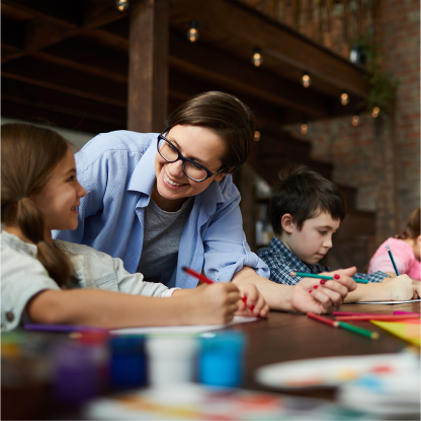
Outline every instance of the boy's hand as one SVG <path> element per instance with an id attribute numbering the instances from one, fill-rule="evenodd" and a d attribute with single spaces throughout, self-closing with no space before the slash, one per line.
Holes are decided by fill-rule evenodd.
<path id="1" fill-rule="evenodd" d="M 420 281 L 413 281 L 408 275 L 401 275 L 390 279 L 386 282 L 382 282 L 380 285 L 390 293 L 390 300 L 409 300 L 413 298 L 418 298 L 420 295 Z M 418 284 L 414 283 L 418 282 Z"/>
<path id="2" fill-rule="evenodd" d="M 321 280 L 310 278 L 304 278 L 294 287 L 294 291 L 290 301 L 292 305 L 296 310 L 304 312 L 313 312 L 318 314 L 325 313 L 329 313 L 338 308 L 339 308 L 349 291 L 356 289 L 357 285 L 351 277 L 356 273 L 356 267 L 338 270 L 333 272 L 323 273 L 320 274 L 330 276 L 339 275 L 339 279 L 329 280 Z"/>
<path id="3" fill-rule="evenodd" d="M 234 314 L 241 316 L 252 317 L 250 316 L 259 317 L 267 317 L 269 310 L 269 305 L 265 301 L 263 297 L 258 290 L 255 285 L 251 284 L 246 284 L 242 285 L 237 285 L 240 292 L 240 299 L 238 305 L 238 311 Z"/>

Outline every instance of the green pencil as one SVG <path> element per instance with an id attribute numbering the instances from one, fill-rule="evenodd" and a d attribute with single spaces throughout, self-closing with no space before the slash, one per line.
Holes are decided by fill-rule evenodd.
<path id="1" fill-rule="evenodd" d="M 295 272 L 295 275 L 290 274 L 293 276 L 297 276 L 310 278 L 314 278 L 327 280 L 331 280 L 335 279 L 331 276 L 326 275 L 312 274 L 299 272 Z M 357 283 L 360 283 L 367 284 L 369 281 L 361 279 L 355 279 L 353 280 Z"/>
<path id="2" fill-rule="evenodd" d="M 353 332 L 369 338 L 372 339 L 377 339 L 379 338 L 379 334 L 377 332 L 373 332 L 350 324 L 339 321 L 339 327 L 349 330 Z"/>

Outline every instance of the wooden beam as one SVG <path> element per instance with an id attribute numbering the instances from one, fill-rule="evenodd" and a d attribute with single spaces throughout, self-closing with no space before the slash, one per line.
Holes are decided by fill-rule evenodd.
<path id="1" fill-rule="evenodd" d="M 39 110 L 37 116 L 43 118 L 43 110 L 51 111 L 71 116 L 77 117 L 81 119 L 87 118 L 98 123 L 111 124 L 117 127 L 125 128 L 126 109 L 99 101 L 75 96 L 70 94 L 16 80 L 8 79 L 3 81 L 1 95 L 3 100 L 13 103 L 28 106 Z"/>
<path id="2" fill-rule="evenodd" d="M 325 99 L 313 91 L 307 90 L 300 85 L 270 74 L 261 69 L 250 66 L 245 66 L 243 62 L 229 55 L 197 43 L 192 44 L 178 34 L 171 32 L 169 65 L 180 71 L 221 85 L 226 87 L 260 99 L 279 106 L 292 108 L 319 118 L 325 118 L 329 116 L 329 110 Z"/>
<path id="3" fill-rule="evenodd" d="M 17 80 L 57 91 L 123 108 L 127 107 L 126 84 L 112 82 L 102 78 L 64 67 L 35 58 L 25 57 L 17 61 L 10 62 L 2 65 L 2 76 L 10 80 Z"/>
<path id="4" fill-rule="evenodd" d="M 364 70 L 338 55 L 281 24 L 263 16 L 239 2 L 226 0 L 213 0 L 204 6 L 203 2 L 195 0 L 171 0 L 171 22 L 178 25 L 180 29 L 186 27 L 189 20 L 194 19 L 205 34 L 214 32 L 219 34 L 218 40 L 225 40 L 226 46 L 234 39 L 237 45 L 246 46 L 251 51 L 256 45 L 260 47 L 264 55 L 272 57 L 280 62 L 298 69 L 306 70 L 311 74 L 342 90 L 364 97 L 368 96 L 369 86 L 368 81 L 364 79 Z"/>
<path id="5" fill-rule="evenodd" d="M 80 35 L 89 30 L 97 28 L 113 21 L 125 17 L 130 11 L 130 7 L 128 10 L 121 12 L 117 10 L 114 0 L 90 0 L 87 4 L 84 14 L 81 11 L 80 18 L 81 24 L 70 22 L 62 17 L 53 16 L 48 14 L 48 10 L 41 12 L 36 9 L 38 2 L 27 1 L 22 5 L 12 0 L 4 0 L 2 3 L 2 11 L 4 2 L 5 8 L 9 10 L 9 15 L 18 14 L 21 9 L 26 15 L 33 13 L 33 18 L 26 23 L 25 32 L 25 45 L 23 50 L 18 52 L 12 53 L 2 58 L 2 63 L 13 60 L 28 54 L 38 51 L 67 39 Z M 138 0 L 131 0 L 131 8 L 136 6 Z M 72 3 L 83 5 L 83 2 L 74 2 Z M 46 4 L 59 2 L 43 2 Z"/>
<path id="6" fill-rule="evenodd" d="M 168 84 L 168 49 L 169 27 L 169 7 L 168 0 L 144 0 L 137 5 L 131 13 L 129 43 L 129 72 L 128 95 L 128 129 L 141 132 L 163 131 L 167 114 Z"/>

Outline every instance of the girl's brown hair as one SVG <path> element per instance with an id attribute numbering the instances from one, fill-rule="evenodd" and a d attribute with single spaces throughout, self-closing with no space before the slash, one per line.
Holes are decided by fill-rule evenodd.
<path id="1" fill-rule="evenodd" d="M 223 92 L 215 91 L 211 91 L 197 95 L 176 109 L 168 118 L 166 122 L 167 127 L 165 132 L 178 125 L 187 125 L 204 127 L 210 129 L 224 140 L 227 148 L 224 156 L 222 160 L 224 167 L 228 170 L 232 168 L 236 169 L 246 161 L 250 152 L 256 129 L 256 122 L 254 114 L 247 106 L 234 96 Z"/>
<path id="2" fill-rule="evenodd" d="M 409 220 L 404 230 L 397 238 L 402 239 L 413 239 L 417 238 L 420 234 L 420 208 L 419 208 L 412 212 L 410 216 Z"/>
<path id="3" fill-rule="evenodd" d="M 63 252 L 47 243 L 44 236 L 45 230 L 44 216 L 42 212 L 29 197 L 42 191 L 57 164 L 64 158 L 70 145 L 68 141 L 52 130 L 25 124 L 6 124 L 1 127 L 1 220 L 5 225 L 18 227 L 26 238 L 37 246 L 37 257 L 49 273 L 50 277 L 56 281 L 59 286 L 65 285 L 71 270 L 69 261 Z"/>

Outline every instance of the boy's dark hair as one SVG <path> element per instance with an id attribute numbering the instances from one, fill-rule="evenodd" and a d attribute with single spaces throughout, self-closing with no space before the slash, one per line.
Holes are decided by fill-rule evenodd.
<path id="1" fill-rule="evenodd" d="M 302 165 L 286 169 L 279 174 L 279 184 L 274 188 L 270 206 L 270 220 L 275 234 L 279 235 L 283 232 L 281 221 L 283 215 L 287 213 L 291 215 L 295 224 L 301 229 L 305 220 L 316 217 L 319 213 L 324 212 L 328 213 L 335 220 L 343 220 L 346 213 L 346 206 L 344 197 L 336 185 L 319 174 L 310 170 L 305 165 Z"/>

